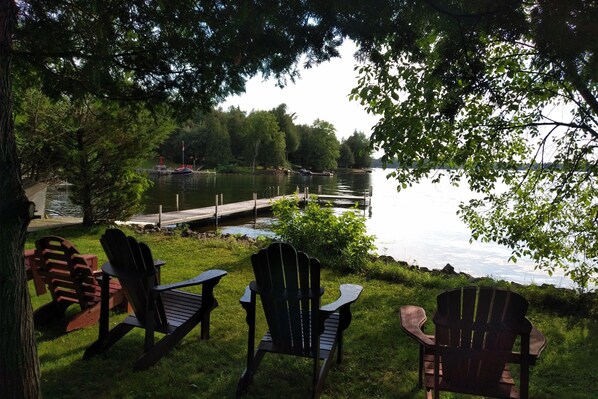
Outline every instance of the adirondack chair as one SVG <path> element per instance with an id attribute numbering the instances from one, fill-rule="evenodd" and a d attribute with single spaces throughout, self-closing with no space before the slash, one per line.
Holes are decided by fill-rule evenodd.
<path id="1" fill-rule="evenodd" d="M 69 320 L 66 328 L 67 332 L 92 325 L 98 322 L 100 313 L 101 288 L 97 278 L 102 274 L 97 270 L 97 255 L 82 255 L 72 243 L 65 239 L 57 236 L 45 236 L 36 241 L 36 248 L 33 255 L 28 260 L 31 272 L 36 280 L 45 283 L 52 296 L 52 302 L 43 305 L 34 312 L 34 323 L 38 326 L 54 319 L 63 317 L 68 307 L 77 303 L 82 310 Z M 124 293 L 118 281 L 107 285 L 108 308 L 126 304 Z M 36 292 L 39 288 L 36 283 Z"/>
<path id="2" fill-rule="evenodd" d="M 320 264 L 318 260 L 294 249 L 290 244 L 274 243 L 252 255 L 251 259 L 256 280 L 250 283 L 240 301 L 247 313 L 248 333 L 247 367 L 242 375 L 237 387 L 237 396 L 243 394 L 251 382 L 259 364 L 267 352 L 284 354 L 309 358 L 313 359 L 312 397 L 316 399 L 320 396 L 334 353 L 338 349 L 337 360 L 340 364 L 342 360 L 343 332 L 351 323 L 350 305 L 357 300 L 362 290 L 362 286 L 346 284 L 340 286 L 341 295 L 338 300 L 320 308 L 320 298 L 323 293 L 320 283 Z M 256 318 L 256 295 L 260 296 L 269 330 L 262 339 L 254 354 Z M 319 360 L 324 360 L 320 369 Z"/>
<path id="3" fill-rule="evenodd" d="M 168 352 L 197 325 L 201 323 L 201 339 L 209 339 L 210 312 L 219 305 L 213 295 L 213 289 L 227 272 L 219 270 L 209 270 L 189 280 L 171 284 L 160 285 L 159 267 L 164 262 L 154 262 L 150 248 L 143 243 L 139 243 L 132 237 L 128 237 L 119 229 L 107 229 L 100 240 L 109 260 L 101 267 L 104 274 L 103 285 L 107 285 L 111 277 L 117 277 L 122 285 L 133 312 L 122 322 L 109 331 L 108 326 L 109 316 L 107 298 L 103 295 L 98 339 L 84 352 L 84 359 L 106 351 L 135 327 L 145 329 L 144 352 L 134 364 L 134 370 L 143 370 L 149 368 Z M 202 284 L 202 295 L 182 291 L 176 289 Z M 154 332 L 166 334 L 159 341 L 155 342 Z"/>
<path id="4" fill-rule="evenodd" d="M 420 343 L 419 386 L 425 386 L 428 398 L 439 398 L 439 391 L 447 391 L 498 398 L 528 398 L 529 374 L 529 367 L 535 363 L 546 344 L 545 338 L 531 323 L 525 316 L 528 308 L 528 303 L 520 294 L 497 288 L 485 288 L 469 287 L 446 291 L 437 297 L 437 310 L 433 319 L 435 327 L 435 335 L 424 334 L 423 327 L 427 317 L 422 307 L 412 306 L 401 306 L 401 328 Z M 509 363 L 520 365 L 519 390 L 512 377 L 509 368 Z"/>
<path id="5" fill-rule="evenodd" d="M 37 296 L 43 295 L 47 292 L 44 281 L 38 273 L 38 268 L 35 260 L 36 258 L 35 249 L 28 249 L 24 251 L 24 264 L 26 272 L 26 276 L 27 280 L 33 280 L 34 288 Z"/>

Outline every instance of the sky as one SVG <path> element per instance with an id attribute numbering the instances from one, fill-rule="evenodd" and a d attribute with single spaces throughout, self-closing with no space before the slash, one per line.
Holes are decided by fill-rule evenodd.
<path id="1" fill-rule="evenodd" d="M 283 89 L 276 86 L 276 81 L 271 79 L 266 81 L 259 75 L 249 80 L 244 94 L 227 98 L 220 106 L 225 110 L 232 106 L 237 106 L 242 110 L 248 113 L 254 110 L 270 110 L 285 102 L 287 106 L 287 112 L 296 115 L 295 124 L 304 124 L 311 125 L 317 118 L 332 123 L 336 129 L 336 135 L 339 140 L 347 138 L 356 130 L 365 133 L 368 137 L 378 118 L 367 113 L 358 101 L 350 101 L 348 97 L 351 91 L 357 84 L 357 72 L 353 70 L 357 62 L 353 56 L 357 48 L 353 42 L 345 41 L 339 49 L 341 57 L 311 68 L 302 70 L 300 78 L 294 83 L 290 83 Z"/>

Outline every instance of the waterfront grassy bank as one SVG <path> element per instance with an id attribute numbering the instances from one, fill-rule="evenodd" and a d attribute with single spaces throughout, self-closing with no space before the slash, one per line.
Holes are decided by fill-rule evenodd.
<path id="1" fill-rule="evenodd" d="M 547 336 L 548 344 L 531 376 L 531 398 L 596 398 L 598 394 L 594 381 L 598 368 L 594 360 L 598 355 L 596 309 L 595 295 L 578 295 L 574 291 L 532 286 L 517 286 L 485 279 L 474 282 L 464 276 L 449 277 L 416 271 L 390 263 L 375 261 L 363 273 L 345 275 L 325 269 L 322 278 L 325 289 L 324 304 L 336 298 L 338 284 L 345 282 L 360 284 L 364 287 L 363 295 L 355 305 L 353 323 L 346 334 L 344 362 L 339 366 L 335 365 L 328 376 L 323 398 L 412 398 L 424 396 L 417 388 L 417 345 L 400 330 L 399 307 L 406 304 L 420 304 L 431 314 L 435 306 L 435 296 L 445 289 L 470 284 L 499 284 L 520 292 L 531 301 L 529 318 Z M 186 279 L 208 269 L 217 268 L 228 272 L 214 291 L 221 306 L 212 313 L 211 340 L 199 341 L 199 329 L 195 330 L 155 366 L 145 372 L 133 372 L 131 365 L 141 352 L 143 336 L 142 330 L 132 332 L 118 343 L 105 355 L 86 361 L 81 360 L 84 349 L 97 338 L 97 326 L 65 334 L 61 332 L 62 322 L 36 330 L 42 374 L 44 398 L 75 398 L 84 397 L 107 398 L 234 398 L 237 380 L 244 368 L 247 339 L 245 314 L 238 302 L 248 282 L 253 279 L 249 257 L 262 243 L 229 238 L 197 239 L 157 233 L 137 237 L 152 247 L 155 257 L 166 261 L 162 279 L 166 283 Z M 266 356 L 258 372 L 246 398 L 303 398 L 309 396 L 311 364 L 290 357 Z M 30 233 L 26 248 L 32 248 L 36 238 L 48 233 L 62 236 L 72 241 L 82 252 L 98 254 L 101 265 L 106 259 L 98 239 L 105 228 L 68 227 L 63 229 Z M 32 294 L 33 308 L 50 301 L 49 294 L 38 297 Z M 112 314 L 112 325 L 124 318 L 125 314 Z M 259 321 L 264 329 L 263 315 L 258 314 Z M 446 398 L 461 398 L 447 394 Z"/>

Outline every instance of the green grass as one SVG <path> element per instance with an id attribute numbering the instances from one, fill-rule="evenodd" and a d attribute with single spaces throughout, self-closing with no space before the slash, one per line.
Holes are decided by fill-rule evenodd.
<path id="1" fill-rule="evenodd" d="M 143 330 L 132 331 L 103 355 L 84 361 L 82 355 L 87 346 L 97 338 L 97 326 L 63 334 L 64 320 L 35 330 L 41 366 L 44 398 L 232 398 L 246 361 L 247 331 L 244 312 L 238 302 L 248 282 L 253 279 L 249 257 L 257 248 L 252 244 L 223 239 L 201 240 L 161 235 L 145 235 L 137 237 L 151 246 L 155 258 L 167 261 L 162 275 L 163 282 L 173 282 L 192 277 L 207 269 L 218 268 L 228 272 L 214 291 L 220 305 L 212 314 L 211 340 L 200 341 L 198 327 L 153 367 L 144 372 L 132 372 L 132 364 L 142 351 Z M 343 275 L 324 269 L 322 277 L 326 291 L 323 303 L 334 300 L 340 283 L 355 283 L 365 287 L 362 296 L 353 307 L 353 322 L 345 336 L 345 356 L 342 364 L 332 366 L 322 398 L 423 398 L 423 392 L 417 388 L 417 344 L 400 330 L 399 307 L 406 304 L 419 304 L 430 313 L 434 310 L 436 295 L 445 289 L 470 283 L 464 278 L 444 278 L 376 262 L 366 273 Z M 549 342 L 538 363 L 531 371 L 531 398 L 597 398 L 598 394 L 594 379 L 598 373 L 598 334 L 594 296 L 581 298 L 571 293 L 535 287 L 511 287 L 531 300 L 529 317 L 546 336 Z M 292 357 L 268 355 L 264 359 L 245 398 L 305 398 L 310 396 L 311 363 Z M 103 228 L 90 229 L 69 228 L 50 232 L 71 240 L 83 253 L 97 253 L 101 265 L 106 259 L 98 240 Z M 36 297 L 30 284 L 34 309 L 50 300 L 49 295 Z M 111 313 L 111 326 L 123 319 L 125 314 Z M 258 312 L 259 334 L 265 331 L 263 315 Z M 27 246 L 31 248 L 35 239 L 45 232 L 30 235 Z M 444 394 L 442 398 L 459 398 L 463 396 Z"/>

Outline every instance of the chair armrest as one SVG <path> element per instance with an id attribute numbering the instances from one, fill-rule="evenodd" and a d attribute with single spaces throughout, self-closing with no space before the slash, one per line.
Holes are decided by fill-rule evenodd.
<path id="1" fill-rule="evenodd" d="M 434 346 L 434 341 L 432 337 L 424 333 L 422 328 L 426 321 L 427 317 L 424 309 L 418 306 L 408 305 L 400 307 L 401 328 L 409 335 L 416 340 L 422 345 L 429 347 Z"/>
<path id="2" fill-rule="evenodd" d="M 351 284 L 342 284 L 339 289 L 341 294 L 339 298 L 335 301 L 320 308 L 321 311 L 327 313 L 332 313 L 337 311 L 343 307 L 351 304 L 357 300 L 363 290 L 362 286 Z"/>
<path id="3" fill-rule="evenodd" d="M 249 286 L 247 286 L 243 295 L 240 299 L 239 302 L 243 305 L 251 303 L 251 290 Z"/>
<path id="4" fill-rule="evenodd" d="M 532 325 L 532 329 L 530 335 L 530 343 L 529 354 L 537 358 L 541 353 L 546 346 L 546 339 L 542 333 Z"/>
<path id="5" fill-rule="evenodd" d="M 325 322 L 334 312 L 335 314 L 338 310 L 339 318 L 339 330 L 343 331 L 348 328 L 351 323 L 352 317 L 350 305 L 358 299 L 363 289 L 360 285 L 344 284 L 340 286 L 340 297 L 335 301 L 320 308 L 319 327 L 319 334 L 323 334 Z"/>
<path id="6" fill-rule="evenodd" d="M 156 286 L 151 289 L 155 292 L 161 292 L 170 290 L 180 288 L 202 284 L 210 283 L 217 284 L 220 279 L 228 273 L 222 270 L 214 269 L 213 270 L 209 270 L 191 279 L 175 283 Z"/>

